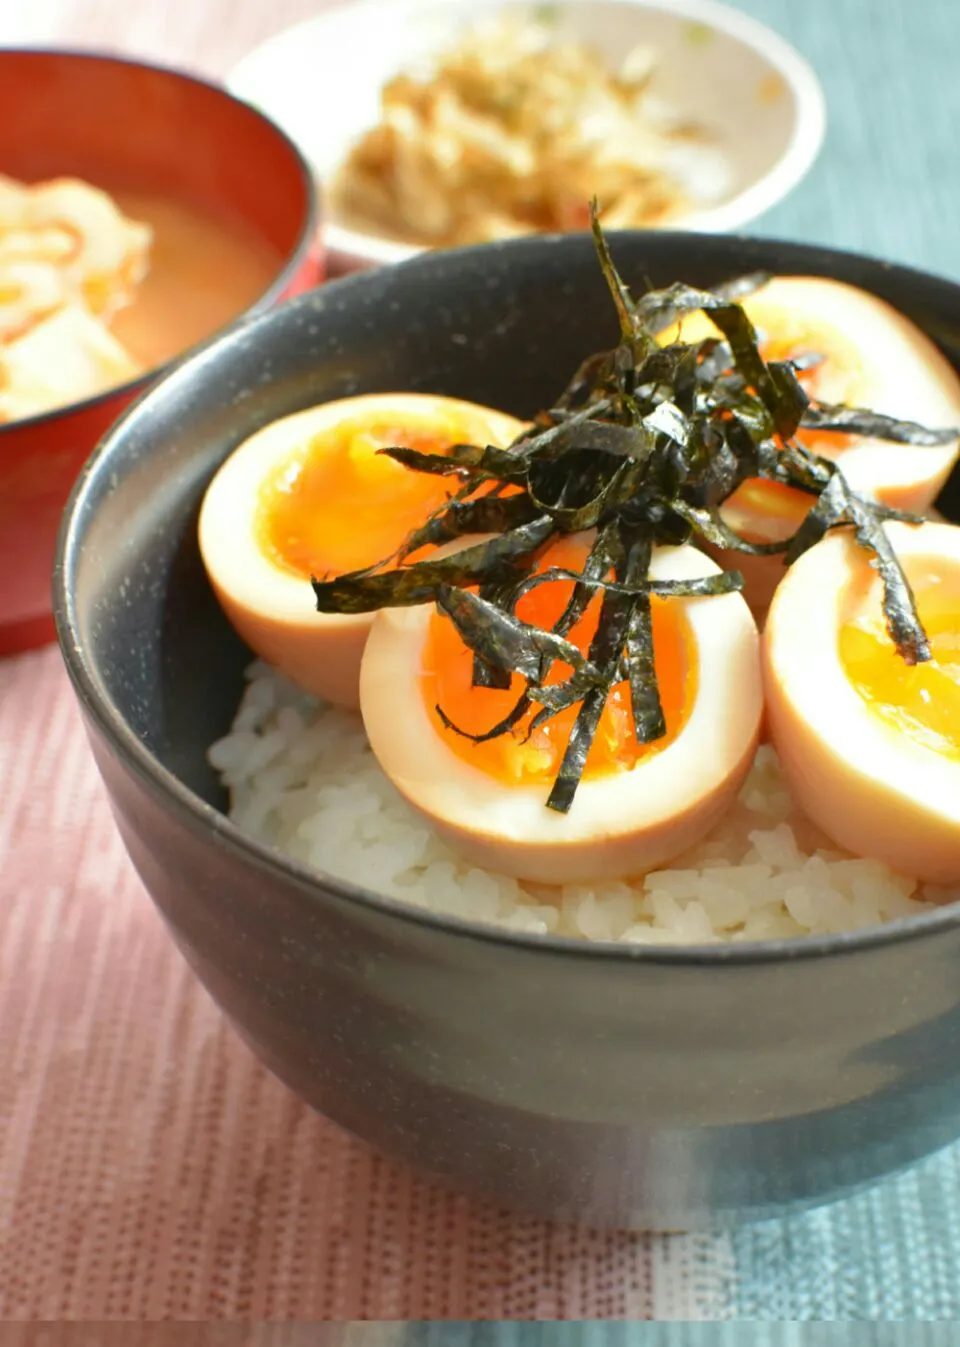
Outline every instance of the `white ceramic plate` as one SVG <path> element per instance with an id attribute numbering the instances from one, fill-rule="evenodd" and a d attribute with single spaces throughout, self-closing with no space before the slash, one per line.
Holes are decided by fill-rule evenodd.
<path id="1" fill-rule="evenodd" d="M 716 233 L 742 227 L 782 199 L 806 174 L 819 152 L 825 130 L 825 103 L 819 83 L 807 62 L 781 38 L 761 24 L 715 0 L 562 0 L 554 6 L 559 32 L 593 43 L 615 67 L 632 47 L 641 43 L 654 49 L 660 61 L 652 92 L 673 110 L 709 128 L 725 164 L 727 180 L 720 198 L 675 222 L 675 227 Z M 283 31 L 249 53 L 228 76 L 228 88 L 272 118 L 295 140 L 316 171 L 320 188 L 340 164 L 352 143 L 379 119 L 379 91 L 389 78 L 452 45 L 465 28 L 493 10 L 537 10 L 528 0 L 358 0 Z M 404 243 L 360 233 L 328 220 L 323 231 L 331 265 L 339 270 L 403 261 L 421 250 Z"/>

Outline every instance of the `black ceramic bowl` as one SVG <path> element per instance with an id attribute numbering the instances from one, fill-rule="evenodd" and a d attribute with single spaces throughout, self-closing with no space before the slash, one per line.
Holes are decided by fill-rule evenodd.
<path id="1" fill-rule="evenodd" d="M 87 466 L 67 512 L 54 588 L 60 640 L 125 843 L 152 897 L 195 972 L 265 1063 L 317 1109 L 389 1154 L 462 1189 L 545 1216 L 633 1228 L 692 1228 L 743 1221 L 830 1199 L 912 1161 L 960 1135 L 960 907 L 855 935 L 738 947 L 629 948 L 508 934 L 426 914 L 310 873 L 242 836 L 230 822 L 204 750 L 231 724 L 249 655 L 219 612 L 199 559 L 195 526 L 203 489 L 223 457 L 264 422 L 317 402 L 360 392 L 406 389 L 457 395 L 526 416 L 550 401 L 583 355 L 615 341 L 614 313 L 587 236 L 514 242 L 431 256 L 329 285 L 234 329 L 169 375 L 117 424 Z M 647 233 L 617 236 L 613 249 L 628 282 L 708 284 L 754 268 L 835 276 L 876 292 L 912 316 L 960 365 L 960 286 L 840 252 L 731 237 Z"/>

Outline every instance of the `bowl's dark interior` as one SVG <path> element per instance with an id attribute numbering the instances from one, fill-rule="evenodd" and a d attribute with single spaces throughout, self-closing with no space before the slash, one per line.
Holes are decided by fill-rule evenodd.
<path id="1" fill-rule="evenodd" d="M 163 764 L 206 801 L 222 807 L 223 795 L 205 760 L 205 748 L 230 725 L 249 655 L 225 621 L 205 579 L 194 536 L 198 507 L 206 483 L 221 460 L 247 435 L 273 418 L 321 401 L 362 392 L 407 389 L 457 395 L 525 416 L 550 402 L 585 355 L 616 341 L 615 315 L 588 237 L 536 240 L 436 256 L 329 285 L 230 333 L 152 392 L 89 467 L 66 543 L 61 605 L 109 702 Z M 706 286 L 752 269 L 830 275 L 874 291 L 914 319 L 960 367 L 960 288 L 922 274 L 833 251 L 734 237 L 710 238 L 673 234 L 619 235 L 613 252 L 627 282 L 636 289 L 681 280 Z M 956 480 L 941 501 L 948 515 L 959 513 Z"/>

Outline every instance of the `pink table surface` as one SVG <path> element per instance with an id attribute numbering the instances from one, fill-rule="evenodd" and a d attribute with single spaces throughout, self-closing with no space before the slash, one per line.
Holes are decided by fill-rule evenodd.
<path id="1" fill-rule="evenodd" d="M 308 1110 L 265 1071 L 223 1021 L 170 942 L 119 842 L 56 648 L 0 662 L 0 1318 L 68 1319 L 262 1318 L 309 1319 L 647 1317 L 651 1312 L 652 1240 L 553 1228 L 485 1208 L 427 1186 Z M 126 52 L 220 77 L 241 54 L 270 32 L 322 8 L 322 0 L 153 0 L 8 0 L 0 5 L 0 43 L 80 46 Z"/>
<path id="2" fill-rule="evenodd" d="M 646 1317 L 650 1312 L 651 1240 L 557 1228 L 512 1216 L 426 1185 L 310 1111 L 260 1066 L 197 984 L 163 928 L 119 841 L 57 649 L 49 649 L 0 663 L 0 1318 L 102 1319 L 233 1318 L 313 1319 Z"/>

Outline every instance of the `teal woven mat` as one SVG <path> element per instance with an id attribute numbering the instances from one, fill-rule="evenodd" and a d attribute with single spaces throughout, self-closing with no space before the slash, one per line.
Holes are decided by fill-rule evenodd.
<path id="1" fill-rule="evenodd" d="M 806 56 L 822 80 L 828 104 L 827 140 L 816 166 L 792 196 L 753 226 L 753 232 L 850 248 L 960 279 L 960 3 L 956 0 L 737 0 L 737 6 L 777 30 Z"/>
<path id="2" fill-rule="evenodd" d="M 951 1326 L 912 1324 L 904 1328 L 881 1324 L 850 1326 L 838 1324 L 716 1324 L 493 1324 L 408 1324 L 398 1347 L 954 1347 L 960 1338 Z M 358 1325 L 349 1331 L 343 1347 L 382 1347 L 374 1330 Z"/>

